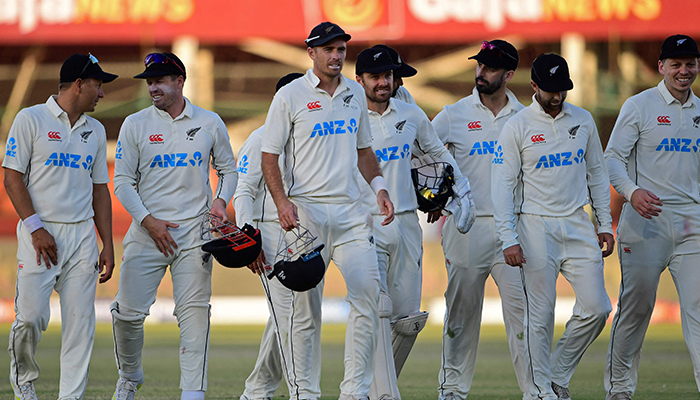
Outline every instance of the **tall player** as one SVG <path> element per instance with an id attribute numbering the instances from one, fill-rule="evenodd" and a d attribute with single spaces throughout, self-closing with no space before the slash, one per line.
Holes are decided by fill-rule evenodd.
<path id="1" fill-rule="evenodd" d="M 151 53 L 144 59 L 145 71 L 134 77 L 146 80 L 153 105 L 126 118 L 120 131 L 115 166 L 115 195 L 134 219 L 124 239 L 124 255 L 120 270 L 119 291 L 111 307 L 116 359 L 119 375 L 114 400 L 131 400 L 144 379 L 141 360 L 144 336 L 143 323 L 156 297 L 156 291 L 168 267 L 172 277 L 176 316 L 180 330 L 181 400 L 202 400 L 207 387 L 207 363 L 210 316 L 211 278 L 212 258 L 200 248 L 203 243 L 199 228 L 202 215 L 208 211 L 227 221 L 226 206 L 233 195 L 237 179 L 235 162 L 226 127 L 219 116 L 196 106 L 183 96 L 186 73 L 185 66 L 177 56 L 171 53 Z M 209 183 L 210 161 L 219 178 L 216 191 L 213 196 Z"/>
<path id="2" fill-rule="evenodd" d="M 114 265 L 111 200 L 107 184 L 109 180 L 106 159 L 106 134 L 102 124 L 84 113 L 94 111 L 97 103 L 104 95 L 102 84 L 113 81 L 117 76 L 103 71 L 94 55 L 73 54 L 61 65 L 59 95 L 49 97 L 46 103 L 23 109 L 16 117 L 9 132 L 3 164 L 5 189 L 21 221 L 17 225 L 18 248 L 17 254 L 18 266 L 15 302 L 16 317 L 10 332 L 9 351 L 11 361 L 10 378 L 15 397 L 20 400 L 37 400 L 33 383 L 39 376 L 39 367 L 35 359 L 36 350 L 43 331 L 47 329 L 50 316 L 49 301 L 54 289 L 60 296 L 62 329 L 61 342 L 59 400 L 83 398 L 87 383 L 89 364 L 94 341 L 95 319 L 94 303 L 97 280 L 102 283 L 110 279 Z M 104 247 L 99 256 L 95 228 L 99 233 Z"/>
<path id="3" fill-rule="evenodd" d="M 570 400 L 569 382 L 579 361 L 587 348 L 602 331 L 611 307 L 604 285 L 603 258 L 612 253 L 614 244 L 611 224 L 609 182 L 597 129 L 590 113 L 565 102 L 567 91 L 573 88 L 566 61 L 557 54 L 542 54 L 532 62 L 531 85 L 535 92 L 532 104 L 515 115 L 505 125 L 499 137 L 492 168 L 492 195 L 496 225 L 506 263 L 522 268 L 524 293 L 526 299 L 525 336 L 529 361 L 526 369 L 533 374 L 526 382 L 525 399 Z M 576 303 L 563 335 L 552 352 L 556 282 L 559 272 L 567 279 L 576 293 Z M 597 224 L 597 231 L 583 207 L 590 201 Z"/>
<path id="4" fill-rule="evenodd" d="M 321 254 L 326 264 L 333 260 L 343 274 L 348 291 L 347 299 L 350 304 L 345 347 L 345 375 L 340 387 L 340 400 L 366 399 L 373 376 L 378 314 L 379 277 L 375 247 L 370 224 L 371 217 L 360 205 L 360 191 L 355 178 L 358 169 L 373 189 L 387 225 L 394 219 L 393 206 L 371 145 L 371 135 L 364 92 L 359 84 L 344 77 L 341 72 L 346 56 L 346 42 L 351 38 L 340 27 L 325 21 L 313 28 L 306 42 L 308 54 L 314 64 L 304 77 L 291 82 L 276 94 L 266 120 L 262 153 L 262 170 L 278 211 L 279 220 L 283 229 L 290 230 L 296 226 L 298 221 L 316 235 L 325 246 Z M 291 357 L 294 367 L 289 379 L 299 386 L 294 399 L 318 399 L 321 393 L 311 386 L 314 363 L 320 363 L 321 295 L 316 291 L 293 293 L 293 310 L 309 306 L 311 317 L 301 320 L 290 318 L 293 329 L 290 348 L 284 355 Z M 284 185 L 278 164 L 280 154 L 286 154 L 286 169 Z"/>
<path id="5" fill-rule="evenodd" d="M 687 35 L 672 35 L 663 42 L 657 70 L 663 75 L 663 80 L 656 86 L 630 98 L 624 103 L 608 144 L 605 157 L 613 187 L 628 201 L 624 204 L 618 227 L 619 253 L 622 278 L 617 311 L 613 320 L 605 372 L 606 399 L 622 400 L 631 398 L 635 390 L 643 340 L 653 311 L 660 274 L 667 266 L 674 279 L 680 302 L 683 332 L 693 365 L 696 382 L 700 391 L 700 276 L 697 269 L 700 263 L 700 160 L 697 155 L 700 145 L 700 100 L 692 93 L 691 85 L 697 77 L 699 52 L 695 41 Z"/>
<path id="6" fill-rule="evenodd" d="M 287 343 L 289 338 L 289 329 L 288 322 L 290 315 L 292 299 L 292 292 L 276 279 L 269 280 L 263 275 L 267 266 L 275 264 L 275 256 L 281 232 L 275 205 L 263 178 L 260 165 L 264 126 L 252 132 L 238 152 L 238 174 L 239 178 L 233 201 L 237 223 L 241 226 L 249 224 L 260 230 L 263 243 L 263 248 L 259 257 L 249 268 L 262 277 L 263 283 L 269 290 L 267 294 L 270 308 L 270 316 L 264 330 L 256 363 L 253 370 L 245 383 L 245 389 L 239 400 L 266 400 L 271 399 L 285 376 L 285 367 L 282 363 L 287 359 L 280 356 L 280 343 Z M 276 85 L 276 92 L 290 82 L 303 76 L 301 73 L 291 73 L 281 78 Z M 319 372 L 311 374 L 319 380 L 314 385 L 320 386 L 320 363 L 315 366 Z M 284 169 L 284 158 L 280 156 L 279 165 Z M 310 290 L 322 291 L 322 284 Z M 290 397 L 294 390 L 293 386 L 289 385 Z"/>
<path id="7" fill-rule="evenodd" d="M 372 146 L 388 184 L 389 194 L 395 203 L 395 220 L 389 225 L 381 225 L 384 218 L 378 205 L 373 201 L 369 185 L 361 183 L 363 204 L 372 214 L 380 278 L 379 312 L 380 324 L 378 332 L 375 378 L 370 395 L 371 400 L 400 399 L 397 383 L 398 372 L 408 356 L 419 330 L 414 329 L 415 325 L 423 328 L 428 313 L 419 313 L 421 297 L 422 275 L 422 233 L 416 212 L 418 206 L 411 176 L 411 156 L 414 142 L 426 153 L 438 160 L 451 164 L 454 168 L 456 196 L 465 199 L 459 203 L 464 205 L 460 212 L 468 214 L 471 207 L 469 181 L 462 174 L 454 159 L 438 138 L 428 118 L 420 108 L 392 98 L 394 78 L 393 71 L 401 66 L 394 64 L 387 48 L 376 46 L 365 50 L 359 54 L 356 63 L 356 79 L 363 87 L 367 101 L 372 137 Z"/>
<path id="8" fill-rule="evenodd" d="M 478 62 L 473 93 L 454 104 L 445 107 L 432 121 L 439 136 L 458 161 L 461 170 L 472 179 L 477 217 L 471 232 L 465 235 L 461 234 L 449 222 L 443 227 L 442 242 L 448 276 L 448 285 L 445 293 L 446 311 L 444 319 L 442 364 L 439 374 L 439 400 L 464 400 L 470 391 L 477 354 L 486 279 L 490 274 L 498 286 L 501 297 L 504 320 L 513 363 L 520 388 L 524 391 L 525 370 L 523 333 L 524 299 L 520 272 L 505 263 L 496 232 L 491 194 L 491 166 L 499 135 L 504 124 L 524 107 L 506 86 L 513 77 L 519 60 L 516 48 L 504 40 L 483 41 L 478 55 L 470 57 Z"/>

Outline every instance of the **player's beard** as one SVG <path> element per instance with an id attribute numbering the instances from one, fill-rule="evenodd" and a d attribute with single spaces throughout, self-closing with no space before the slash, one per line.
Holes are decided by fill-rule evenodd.
<path id="1" fill-rule="evenodd" d="M 505 74 L 505 70 L 502 75 L 498 79 L 493 81 L 494 82 L 489 82 L 485 79 L 481 77 L 476 77 L 475 80 L 476 87 L 478 92 L 482 94 L 489 95 L 494 93 L 502 87 L 504 80 Z M 480 85 L 479 83 L 483 83 Z"/>
<path id="2" fill-rule="evenodd" d="M 553 112 L 559 112 L 562 110 L 563 104 L 566 98 L 566 95 L 561 96 L 561 101 L 557 104 L 552 104 L 555 100 L 553 97 L 545 101 L 539 93 L 535 93 L 535 97 L 540 104 L 546 111 Z"/>

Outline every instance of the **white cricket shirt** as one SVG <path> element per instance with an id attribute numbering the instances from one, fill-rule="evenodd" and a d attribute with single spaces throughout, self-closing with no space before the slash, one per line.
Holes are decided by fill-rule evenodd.
<path id="1" fill-rule="evenodd" d="M 547 114 L 533 96 L 533 103 L 509 119 L 499 137 L 492 166 L 492 196 L 497 230 L 504 249 L 518 243 L 515 227 L 515 212 L 555 217 L 565 217 L 587 204 L 590 200 L 598 226 L 598 233 L 612 233 L 610 209 L 610 186 L 604 161 L 602 148 L 595 123 L 589 112 L 565 102 L 559 114 L 554 118 Z M 522 192 L 522 200 L 517 205 L 514 193 L 520 188 Z"/>
<path id="2" fill-rule="evenodd" d="M 359 84 L 341 75 L 341 82 L 332 96 L 316 86 L 321 82 L 310 68 L 304 77 L 293 81 L 279 90 L 274 98 L 266 119 L 262 152 L 274 154 L 285 154 L 286 163 L 284 180 L 288 197 L 297 197 L 307 201 L 326 203 L 350 203 L 358 200 L 360 191 L 355 176 L 358 160 L 357 149 L 371 147 L 371 135 L 367 112 L 367 104 L 364 91 Z"/>
<path id="3" fill-rule="evenodd" d="M 605 152 L 605 158 L 612 185 L 628 201 L 635 189 L 642 188 L 652 191 L 665 204 L 683 204 L 700 203 L 700 100 L 691 92 L 689 99 L 683 105 L 672 96 L 662 80 L 657 86 L 629 98 L 623 105 L 613 130 Z"/>
<path id="4" fill-rule="evenodd" d="M 104 126 L 92 117 L 82 114 L 72 128 L 67 114 L 56 102 L 56 96 L 50 96 L 46 103 L 37 105 L 21 110 L 15 118 L 8 135 L 3 167 L 15 170 L 24 174 L 23 179 L 26 185 L 36 213 L 43 222 L 74 223 L 86 220 L 94 216 L 92 205 L 93 184 L 105 184 L 109 182 L 109 177 L 106 160 L 106 136 Z"/>
<path id="5" fill-rule="evenodd" d="M 451 105 L 445 106 L 441 112 L 435 116 L 432 123 L 441 141 L 446 144 L 451 153 L 457 161 L 461 170 L 469 179 L 477 216 L 493 216 L 493 206 L 491 196 L 491 167 L 498 138 L 503 127 L 507 121 L 524 107 L 510 90 L 506 90 L 507 104 L 496 116 L 485 106 L 481 103 L 478 91 L 474 87 L 472 95 L 466 97 Z"/>
<path id="6" fill-rule="evenodd" d="M 209 162 L 217 172 L 218 182 L 215 197 L 223 199 L 228 204 L 235 190 L 237 178 L 235 161 L 226 127 L 218 115 L 191 104 L 187 98 L 184 112 L 174 119 L 167 112 L 152 106 L 127 117 L 120 130 L 115 162 L 115 195 L 138 224 L 149 214 L 160 220 L 179 221 L 194 218 L 209 210 L 212 203 L 212 193 L 209 181 Z"/>
<path id="7" fill-rule="evenodd" d="M 261 166 L 261 150 L 263 139 L 264 126 L 253 131 L 238 152 L 238 181 L 234 197 L 234 208 L 236 212 L 236 220 L 240 227 L 247 223 L 251 224 L 255 221 L 271 222 L 278 220 L 277 210 L 272 197 L 264 181 Z M 279 160 L 280 171 L 284 174 L 284 160 L 281 156 Z"/>

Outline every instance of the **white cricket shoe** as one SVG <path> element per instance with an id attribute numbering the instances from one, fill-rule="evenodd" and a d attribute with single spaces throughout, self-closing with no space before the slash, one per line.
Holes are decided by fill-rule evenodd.
<path id="1" fill-rule="evenodd" d="M 457 400 L 457 398 L 453 395 L 455 394 L 450 393 L 449 394 L 442 396 L 444 395 L 439 396 L 438 399 L 439 400 Z"/>
<path id="2" fill-rule="evenodd" d="M 561 386 L 553 382 L 552 381 L 551 385 L 554 392 L 557 396 L 559 400 L 571 400 L 571 395 L 569 389 Z"/>
<path id="3" fill-rule="evenodd" d="M 18 387 L 19 392 L 19 396 L 15 395 L 15 399 L 20 400 L 38 400 L 36 394 L 33 384 L 33 382 L 29 382 L 25 384 Z"/>
<path id="4" fill-rule="evenodd" d="M 610 395 L 611 396 L 606 399 L 610 400 L 632 400 L 632 398 L 631 394 L 627 392 L 622 392 L 624 393 L 617 393 Z"/>
<path id="5" fill-rule="evenodd" d="M 127 380 L 120 377 L 117 383 L 115 391 L 113 395 L 112 400 L 134 400 L 135 393 L 140 387 L 142 382 L 140 383 L 136 381 Z"/>

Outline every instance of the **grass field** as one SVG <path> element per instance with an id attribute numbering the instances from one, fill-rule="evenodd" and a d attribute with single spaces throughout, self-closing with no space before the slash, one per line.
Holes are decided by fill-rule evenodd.
<path id="1" fill-rule="evenodd" d="M 649 329 L 639 374 L 641 380 L 634 400 L 655 399 L 699 399 L 688 352 L 682 338 L 680 325 L 655 325 Z M 243 390 L 244 382 L 255 362 L 262 326 L 216 326 L 212 328 L 207 399 L 237 399 Z M 145 383 L 137 395 L 138 399 L 179 399 L 178 332 L 176 325 L 146 325 L 146 343 L 144 354 Z M 503 327 L 487 326 L 483 330 L 474 382 L 469 399 L 521 399 L 511 364 Z M 399 380 L 403 400 L 436 399 L 437 374 L 440 364 L 441 332 L 439 327 L 427 326 L 420 336 Z M 86 400 L 111 398 L 117 376 L 114 360 L 110 324 L 99 324 L 90 371 Z M 574 400 L 603 399 L 603 368 L 609 331 L 607 328 L 600 337 L 588 350 L 575 374 L 570 387 Z M 338 385 L 342 378 L 344 325 L 323 325 L 323 373 L 321 383 L 324 400 L 337 399 L 339 392 Z M 40 343 L 38 361 L 42 368 L 42 375 L 36 383 L 39 400 L 57 399 L 60 328 L 52 324 Z M 0 380 L 0 399 L 12 399 L 12 392 L 6 377 Z M 9 368 L 9 358 L 4 350 L 0 355 L 0 367 Z M 0 337 L 8 338 L 9 325 L 0 325 Z M 279 390 L 275 399 L 287 398 L 286 390 Z M 563 327 L 558 327 L 556 335 L 560 335 Z"/>

